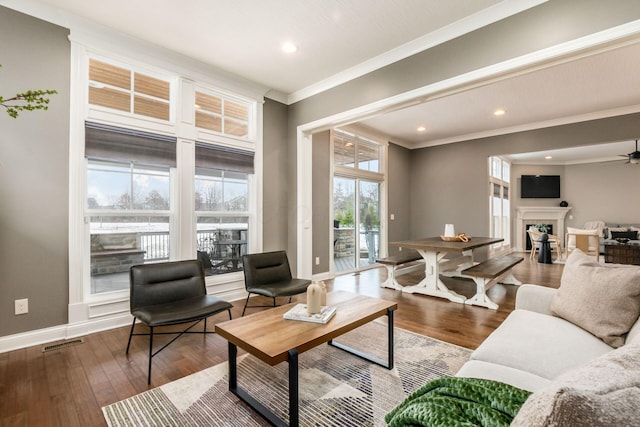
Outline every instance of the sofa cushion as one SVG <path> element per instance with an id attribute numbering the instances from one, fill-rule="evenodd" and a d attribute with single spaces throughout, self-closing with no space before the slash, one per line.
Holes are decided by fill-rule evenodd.
<path id="1" fill-rule="evenodd" d="M 582 365 L 612 350 L 610 346 L 583 329 L 560 318 L 517 308 L 505 320 L 471 355 L 471 360 L 478 360 L 503 365 L 528 372 L 547 379 L 552 379 L 569 370 Z"/>
<path id="2" fill-rule="evenodd" d="M 606 229 L 606 236 L 604 236 L 608 239 L 613 239 L 612 234 L 614 232 L 623 232 L 629 230 L 629 227 L 625 226 L 608 226 Z"/>
<path id="3" fill-rule="evenodd" d="M 546 387 L 530 396 L 515 417 L 511 426 L 615 426 L 628 426 L 637 425 L 640 414 L 640 342 L 634 342 L 600 357 L 582 367 L 569 372 L 553 381 Z"/>
<path id="4" fill-rule="evenodd" d="M 551 310 L 554 314 L 567 320 L 585 329 L 613 347 L 618 347 L 624 344 L 625 336 L 637 320 L 640 314 L 640 267 L 630 266 L 604 266 L 596 263 L 589 257 L 579 250 L 575 250 L 567 259 L 561 279 L 561 285 L 551 303 Z"/>
<path id="5" fill-rule="evenodd" d="M 633 230 L 629 230 L 631 231 L 612 231 L 611 234 L 612 239 L 617 240 L 615 239 L 623 238 L 631 240 L 637 240 L 638 234 L 637 236 L 637 231 Z"/>
<path id="6" fill-rule="evenodd" d="M 455 375 L 457 377 L 465 377 L 494 380 L 502 382 L 532 392 L 539 390 L 547 386 L 552 381 L 528 372 L 497 364 L 478 360 L 468 360 Z"/>

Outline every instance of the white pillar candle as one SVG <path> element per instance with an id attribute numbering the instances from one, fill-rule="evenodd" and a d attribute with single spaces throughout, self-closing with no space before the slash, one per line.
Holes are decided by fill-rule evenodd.
<path id="1" fill-rule="evenodd" d="M 455 231 L 455 229 L 453 224 L 447 224 L 445 225 L 444 236 L 447 237 L 454 237 L 456 236 Z"/>

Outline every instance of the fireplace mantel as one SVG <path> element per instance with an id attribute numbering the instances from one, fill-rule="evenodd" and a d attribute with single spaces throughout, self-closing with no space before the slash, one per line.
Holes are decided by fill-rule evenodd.
<path id="1" fill-rule="evenodd" d="M 555 221 L 555 234 L 564 242 L 565 226 L 565 217 L 572 207 L 531 206 L 517 207 L 516 229 L 515 238 L 516 236 L 515 247 L 515 251 L 525 251 L 525 242 L 526 224 L 531 222 L 540 223 L 547 221 Z"/>

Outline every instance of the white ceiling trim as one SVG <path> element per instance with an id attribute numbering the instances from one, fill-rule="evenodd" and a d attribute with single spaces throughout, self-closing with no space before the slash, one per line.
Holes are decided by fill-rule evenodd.
<path id="1" fill-rule="evenodd" d="M 528 165 L 532 166 L 536 165 L 563 166 L 567 166 L 585 164 L 597 163 L 614 162 L 618 162 L 624 165 L 624 157 L 608 157 L 594 158 L 582 160 L 560 162 L 546 161 L 545 162 L 539 161 L 513 161 L 510 163 L 517 165 Z"/>
<path id="2" fill-rule="evenodd" d="M 399 144 L 409 148 L 424 148 L 469 140 L 478 139 L 502 135 L 564 125 L 612 117 L 640 112 L 640 104 L 637 105 L 607 110 L 580 115 L 570 116 L 556 119 L 497 129 L 493 129 L 489 131 L 473 133 L 459 136 L 431 141 L 416 145 L 409 145 Z"/>
<path id="3" fill-rule="evenodd" d="M 298 126 L 299 133 L 310 133 L 357 122 L 391 111 L 417 104 L 440 96 L 469 88 L 486 82 L 509 77 L 516 73 L 526 71 L 535 67 L 555 65 L 559 61 L 566 61 L 572 55 L 583 55 L 599 53 L 604 49 L 614 49 L 622 44 L 637 42 L 640 35 L 640 19 L 622 25 L 528 54 L 432 84 L 333 115 Z M 410 146 L 402 141 L 393 141 L 406 148 L 422 148 L 456 142 L 460 142 L 462 138 L 453 138 L 426 142 L 418 147 Z M 621 114 L 621 110 L 633 113 L 640 105 L 628 108 L 618 109 L 605 112 L 595 113 L 601 118 L 609 115 Z M 505 128 L 499 133 L 488 135 L 492 136 L 507 133 Z M 587 117 L 588 115 L 573 117 L 574 123 L 580 117 Z M 549 127 L 555 121 L 545 122 Z M 569 120 L 570 118 L 558 119 Z"/>
<path id="4" fill-rule="evenodd" d="M 286 102 L 289 105 L 330 89 L 344 83 L 406 58 L 453 39 L 546 2 L 549 0 L 504 0 L 504 1 L 467 17 L 431 33 L 427 34 L 334 75 L 288 95 Z M 274 91 L 269 93 L 269 97 L 276 96 L 281 103 L 282 94 Z"/>

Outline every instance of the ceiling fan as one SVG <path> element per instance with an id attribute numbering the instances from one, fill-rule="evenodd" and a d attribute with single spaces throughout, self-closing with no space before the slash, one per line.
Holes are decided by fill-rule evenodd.
<path id="1" fill-rule="evenodd" d="M 627 157 L 628 159 L 626 163 L 636 164 L 640 164 L 640 151 L 638 151 L 638 141 L 636 138 L 635 143 L 635 151 L 631 152 L 631 153 L 623 155 L 619 155 L 623 157 Z"/>

